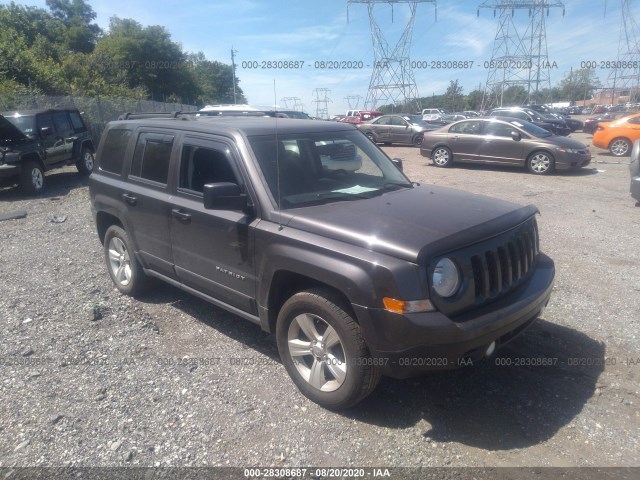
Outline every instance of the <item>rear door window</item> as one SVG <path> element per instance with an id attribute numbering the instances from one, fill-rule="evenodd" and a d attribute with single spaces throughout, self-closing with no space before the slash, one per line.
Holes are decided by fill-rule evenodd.
<path id="1" fill-rule="evenodd" d="M 167 184 L 170 160 L 173 144 L 174 136 L 154 133 L 140 133 L 137 140 L 130 172 L 131 176 L 136 177 L 165 185 Z"/>
<path id="2" fill-rule="evenodd" d="M 99 159 L 99 169 L 111 173 L 121 174 L 126 151 L 131 135 L 131 131 L 124 129 L 112 129 L 107 134 Z"/>

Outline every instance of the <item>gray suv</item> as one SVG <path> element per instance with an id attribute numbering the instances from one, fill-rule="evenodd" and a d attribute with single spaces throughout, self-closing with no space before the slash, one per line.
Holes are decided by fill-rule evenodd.
<path id="1" fill-rule="evenodd" d="M 45 171 L 74 164 L 82 175 L 89 175 L 93 169 L 94 155 L 94 146 L 87 128 L 79 112 L 72 109 L 49 109 L 47 110 L 36 110 L 4 112 L 0 116 L 0 178 L 16 178 L 24 192 L 31 194 L 39 194 L 45 189 Z"/>
<path id="2" fill-rule="evenodd" d="M 89 186 L 93 214 L 108 271 L 116 287 L 124 294 L 135 295 L 147 288 L 150 277 L 157 278 L 259 325 L 263 330 L 274 333 L 283 364 L 302 394 L 330 410 L 351 407 L 373 391 L 382 374 L 402 379 L 426 370 L 457 368 L 489 355 L 532 324 L 550 300 L 554 274 L 554 262 L 540 251 L 535 206 L 525 206 L 437 186 L 413 184 L 384 152 L 351 125 L 333 122 L 243 117 L 137 118 L 108 123 L 101 140 Z M 350 151 L 360 159 L 360 165 L 353 171 L 331 170 L 321 158 L 333 155 L 332 143 L 341 156 Z"/>

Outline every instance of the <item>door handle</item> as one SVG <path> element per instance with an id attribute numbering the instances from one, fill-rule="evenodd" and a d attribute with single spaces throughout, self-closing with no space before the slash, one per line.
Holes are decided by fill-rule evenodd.
<path id="1" fill-rule="evenodd" d="M 182 222 L 189 222 L 191 218 L 190 214 L 186 213 L 180 209 L 172 209 L 172 215 Z"/>
<path id="2" fill-rule="evenodd" d="M 122 194 L 122 198 L 126 201 L 125 202 L 133 206 L 135 206 L 137 203 L 137 197 L 127 193 L 123 193 L 125 194 Z"/>

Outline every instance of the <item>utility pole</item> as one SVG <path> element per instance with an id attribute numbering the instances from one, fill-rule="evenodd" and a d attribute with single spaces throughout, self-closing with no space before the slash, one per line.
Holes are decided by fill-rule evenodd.
<path id="1" fill-rule="evenodd" d="M 234 104 L 237 104 L 236 91 L 235 82 L 236 84 L 235 73 L 235 53 L 238 53 L 238 51 L 234 50 L 232 45 L 231 52 L 232 68 L 233 94 Z"/>

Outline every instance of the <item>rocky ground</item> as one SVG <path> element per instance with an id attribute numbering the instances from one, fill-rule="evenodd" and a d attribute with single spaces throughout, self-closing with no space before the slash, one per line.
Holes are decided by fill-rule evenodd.
<path id="1" fill-rule="evenodd" d="M 25 210 L 26 218 L 0 221 L 0 468 L 34 466 L 212 466 L 505 467 L 640 466 L 640 350 L 640 210 L 629 195 L 628 157 L 620 160 L 592 147 L 596 162 L 581 171 L 539 178 L 516 169 L 459 166 L 451 169 L 437 169 L 413 147 L 384 147 L 391 157 L 402 157 L 408 177 L 421 183 L 451 186 L 539 207 L 542 249 L 556 261 L 557 274 L 553 296 L 542 320 L 493 358 L 474 366 L 403 381 L 383 379 L 375 393 L 351 411 L 333 414 L 310 402 L 298 392 L 279 361 L 274 337 L 261 332 L 257 326 L 171 287 L 161 285 L 136 301 L 118 293 L 111 284 L 92 220 L 86 183 L 72 168 L 47 174 L 48 191 L 40 198 L 25 198 L 15 187 L 0 188 L 0 213 Z M 580 133 L 571 135 L 588 143 L 590 138 Z"/>

